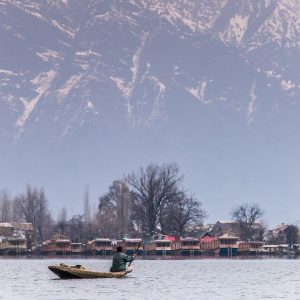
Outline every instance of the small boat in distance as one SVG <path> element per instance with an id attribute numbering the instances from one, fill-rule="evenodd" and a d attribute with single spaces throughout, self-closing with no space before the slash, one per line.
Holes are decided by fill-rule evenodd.
<path id="1" fill-rule="evenodd" d="M 84 269 L 86 268 L 81 265 L 69 266 L 62 263 L 58 265 L 56 265 L 48 266 L 49 270 L 50 270 L 55 274 L 62 279 L 82 279 L 103 278 L 124 278 L 128 273 L 132 272 L 133 268 L 134 267 L 129 267 L 123 272 L 101 272 Z"/>

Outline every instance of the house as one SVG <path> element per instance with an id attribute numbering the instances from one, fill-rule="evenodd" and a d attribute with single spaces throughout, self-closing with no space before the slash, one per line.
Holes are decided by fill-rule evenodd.
<path id="1" fill-rule="evenodd" d="M 25 236 L 31 236 L 33 232 L 33 224 L 31 223 L 26 223 L 14 222 L 10 222 L 11 226 L 13 227 L 15 235 L 16 234 L 21 234 Z"/>
<path id="2" fill-rule="evenodd" d="M 289 225 L 287 224 L 281 223 L 283 224 L 278 225 L 273 229 L 268 232 L 268 234 L 267 238 L 276 244 L 283 244 L 287 243 L 287 238 L 289 227 Z"/>
<path id="3" fill-rule="evenodd" d="M 225 234 L 232 234 L 236 236 L 239 236 L 239 226 L 237 222 L 230 220 L 226 221 L 217 221 L 213 226 L 210 232 L 209 232 L 211 236 L 215 236 L 217 237 L 221 236 Z"/>
<path id="4" fill-rule="evenodd" d="M 213 235 L 218 237 L 225 234 L 230 234 L 236 236 L 241 240 L 249 239 L 252 240 L 261 240 L 263 234 L 264 228 L 260 222 L 253 223 L 250 230 L 250 235 L 246 238 L 241 230 L 241 226 L 238 222 L 230 220 L 228 221 L 217 221 L 212 228 L 210 232 Z"/>

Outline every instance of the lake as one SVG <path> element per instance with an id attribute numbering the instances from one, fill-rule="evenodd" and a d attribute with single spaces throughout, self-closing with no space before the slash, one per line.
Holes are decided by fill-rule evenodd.
<path id="1" fill-rule="evenodd" d="M 300 259 L 203 259 L 167 260 L 136 260 L 133 264 L 135 270 L 124 279 L 86 279 L 60 280 L 46 266 L 63 262 L 67 264 L 81 264 L 93 270 L 105 271 L 109 269 L 111 261 L 103 259 L 0 259 L 0 299 L 6 300 L 13 299 L 70 299 L 74 300 L 93 299 L 140 299 L 182 299 L 186 300 L 191 299 L 300 299 L 299 281 L 300 277 Z"/>

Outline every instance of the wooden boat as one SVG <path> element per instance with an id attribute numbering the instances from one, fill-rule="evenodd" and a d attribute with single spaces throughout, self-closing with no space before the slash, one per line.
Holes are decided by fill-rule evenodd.
<path id="1" fill-rule="evenodd" d="M 78 279 L 89 278 L 87 279 L 94 278 L 123 278 L 125 277 L 127 273 L 129 273 L 134 269 L 131 267 L 127 268 L 126 271 L 122 272 L 101 272 L 89 270 L 85 269 L 82 265 L 69 266 L 62 263 L 58 265 L 56 265 L 48 266 L 49 269 L 59 277 L 63 279 Z"/>

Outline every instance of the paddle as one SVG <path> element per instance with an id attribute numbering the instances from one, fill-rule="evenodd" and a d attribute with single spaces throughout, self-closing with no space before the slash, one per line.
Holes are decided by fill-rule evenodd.
<path id="1" fill-rule="evenodd" d="M 135 250 L 134 254 L 137 254 L 137 252 L 141 244 L 141 240 L 138 244 L 136 249 Z M 131 260 L 127 268 L 130 267 L 131 264 L 133 260 Z"/>

